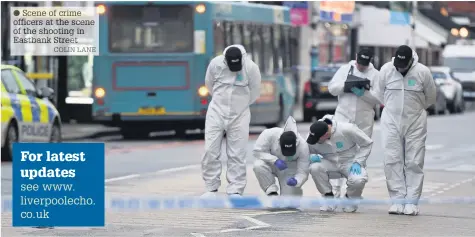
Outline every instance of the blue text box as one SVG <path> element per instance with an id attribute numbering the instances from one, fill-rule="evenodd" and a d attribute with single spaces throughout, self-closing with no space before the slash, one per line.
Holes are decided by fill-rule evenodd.
<path id="1" fill-rule="evenodd" d="M 15 143 L 13 147 L 13 186 L 12 195 L 13 203 L 12 207 L 13 223 L 14 227 L 35 226 L 66 227 L 101 227 L 105 225 L 105 202 L 104 143 Z"/>

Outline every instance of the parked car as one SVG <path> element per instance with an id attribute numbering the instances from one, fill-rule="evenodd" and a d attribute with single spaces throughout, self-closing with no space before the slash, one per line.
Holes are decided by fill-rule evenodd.
<path id="1" fill-rule="evenodd" d="M 463 112 L 465 108 L 465 104 L 462 85 L 459 79 L 458 79 L 453 76 L 453 73 L 449 67 L 430 67 L 431 72 L 434 79 L 437 85 L 439 86 L 447 101 L 447 108 L 451 114 Z"/>
<path id="2" fill-rule="evenodd" d="M 442 93 L 441 85 L 436 84 L 437 95 L 436 99 L 436 103 L 427 109 L 429 115 L 433 115 L 444 114 L 447 109 L 447 100 L 443 92 Z"/>
<path id="3" fill-rule="evenodd" d="M 1 129 L 2 153 L 1 157 L 2 161 L 12 161 L 13 155 L 13 144 L 20 142 L 53 142 L 57 143 L 62 141 L 61 133 L 62 125 L 59 112 L 49 99 L 54 93 L 53 89 L 46 87 L 36 88 L 34 83 L 25 74 L 22 70 L 14 66 L 1 64 L 1 115 L 2 119 L 1 124 Z"/>
<path id="4" fill-rule="evenodd" d="M 312 121 L 313 117 L 319 118 L 326 114 L 334 114 L 338 103 L 338 97 L 331 95 L 328 90 L 328 85 L 334 75 L 341 65 L 341 64 L 331 65 L 319 67 L 312 73 L 311 79 L 306 82 L 304 86 L 303 105 L 304 110 L 303 112 L 304 116 L 304 121 L 308 122 Z M 380 104 L 375 107 L 375 120 L 379 120 L 381 112 Z"/>

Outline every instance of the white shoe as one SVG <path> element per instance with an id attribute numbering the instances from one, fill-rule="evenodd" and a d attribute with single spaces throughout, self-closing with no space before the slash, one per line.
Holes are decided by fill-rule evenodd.
<path id="1" fill-rule="evenodd" d="M 199 197 L 204 198 L 213 198 L 217 197 L 217 192 L 207 192 L 203 194 Z"/>
<path id="2" fill-rule="evenodd" d="M 419 214 L 419 209 L 417 205 L 411 204 L 406 204 L 404 208 L 403 213 L 405 215 L 410 215 L 415 216 Z"/>
<path id="3" fill-rule="evenodd" d="M 325 212 L 334 212 L 336 209 L 336 205 L 325 205 L 320 207 L 320 211 Z"/>
<path id="4" fill-rule="evenodd" d="M 356 212 L 358 208 L 358 206 L 356 205 L 349 205 L 344 207 L 341 209 L 345 212 L 349 213 Z"/>
<path id="5" fill-rule="evenodd" d="M 388 211 L 389 214 L 403 214 L 404 208 L 405 207 L 401 204 L 395 204 L 391 205 Z"/>

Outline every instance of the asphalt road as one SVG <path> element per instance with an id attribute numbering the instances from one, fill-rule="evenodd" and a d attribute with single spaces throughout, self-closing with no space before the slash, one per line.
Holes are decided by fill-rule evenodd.
<path id="1" fill-rule="evenodd" d="M 68 230 L 45 230 L 6 228 L 11 225 L 9 213 L 2 213 L 2 232 L 8 236 L 159 236 L 171 236 L 224 237 L 244 234 L 248 236 L 299 236 L 315 234 L 325 235 L 382 236 L 390 235 L 399 236 L 406 235 L 435 236 L 446 235 L 475 236 L 475 205 L 458 205 L 423 205 L 421 215 L 417 217 L 395 216 L 387 215 L 387 206 L 363 206 L 358 213 L 348 214 L 342 213 L 322 214 L 317 211 L 287 212 L 273 213 L 265 211 L 251 211 L 213 210 L 197 211 L 193 210 L 158 213 L 107 214 L 108 227 L 100 229 Z M 203 150 L 202 136 L 195 135 L 184 139 L 177 139 L 172 136 L 161 136 L 139 141 L 125 141 L 118 137 L 110 137 L 84 142 L 106 142 L 106 179 L 108 195 L 133 195 L 138 193 L 161 195 L 199 195 L 204 189 L 199 173 L 199 164 Z M 429 118 L 427 148 L 425 163 L 426 179 L 423 197 L 468 196 L 475 198 L 475 165 L 474 126 L 475 112 L 467 112 L 461 115 L 434 116 Z M 370 182 L 365 190 L 365 195 L 369 195 L 373 198 L 387 198 L 382 169 L 382 150 L 379 124 L 376 124 L 373 136 L 375 142 L 372 153 L 368 161 L 368 168 L 371 172 Z M 2 163 L 2 196 L 11 195 L 11 163 Z M 257 187 L 252 173 L 248 173 L 249 178 L 248 193 L 255 194 L 262 193 Z M 254 141 L 263 128 L 254 128 L 247 149 L 252 150 Z M 314 195 L 315 189 L 311 179 L 304 190 L 309 195 Z M 301 123 L 298 131 L 305 136 L 310 124 Z M 249 151 L 247 159 L 250 164 L 253 160 Z M 175 187 L 165 189 L 163 183 Z"/>

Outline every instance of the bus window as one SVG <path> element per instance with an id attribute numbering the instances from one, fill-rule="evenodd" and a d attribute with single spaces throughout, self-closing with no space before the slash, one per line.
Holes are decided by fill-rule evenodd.
<path id="1" fill-rule="evenodd" d="M 262 58 L 263 47 L 260 35 L 261 35 L 260 26 L 254 26 L 252 29 L 253 52 L 253 60 L 259 67 L 261 71 L 261 73 L 264 69 L 263 56 Z"/>
<path id="2" fill-rule="evenodd" d="M 109 48 L 110 52 L 126 53 L 174 53 L 193 52 L 194 44 L 194 31 L 193 24 L 194 8 L 187 5 L 162 5 L 158 6 L 150 5 L 145 6 L 121 5 L 113 5 L 110 7 L 109 30 Z"/>
<path id="3" fill-rule="evenodd" d="M 225 39 L 223 24 L 220 22 L 215 22 L 214 25 L 214 55 L 216 56 L 221 55 L 224 50 L 225 46 Z"/>
<path id="4" fill-rule="evenodd" d="M 271 34 L 271 26 L 266 25 L 262 27 L 262 35 L 264 50 L 264 62 L 265 66 L 264 70 L 266 74 L 270 74 L 270 75 L 274 73 L 274 61 L 273 59 L 274 49 L 272 46 L 273 44 Z"/>
<path id="5" fill-rule="evenodd" d="M 288 30 L 287 31 L 288 27 L 286 26 L 282 26 L 281 29 L 281 33 L 282 37 L 281 46 L 280 46 L 283 53 L 283 59 L 284 71 L 286 71 L 290 70 L 291 65 L 290 62 L 290 56 L 291 58 L 290 51 L 290 39 L 289 41 L 290 36 Z"/>
<path id="6" fill-rule="evenodd" d="M 290 26 L 288 29 L 289 39 L 290 63 L 290 67 L 298 66 L 297 57 L 298 47 L 297 42 L 299 41 L 295 38 L 299 36 L 298 35 Z M 293 35 L 294 34 L 296 35 Z"/>
<path id="7" fill-rule="evenodd" d="M 225 41 L 225 47 L 226 47 L 232 44 L 232 40 L 233 40 L 232 38 L 231 23 L 225 21 L 224 24 Z"/>
<path id="8" fill-rule="evenodd" d="M 242 43 L 244 47 L 249 54 L 250 51 L 250 38 L 249 31 L 247 29 L 247 25 L 243 24 L 239 26 L 239 28 L 241 35 L 242 39 Z"/>
<path id="9" fill-rule="evenodd" d="M 274 71 L 277 73 L 282 72 L 283 67 L 282 64 L 282 52 L 280 48 L 280 43 L 281 37 L 280 30 L 280 26 L 274 26 L 271 31 L 273 40 L 272 43 L 274 59 Z"/>
<path id="10" fill-rule="evenodd" d="M 242 39 L 241 30 L 240 32 L 241 24 L 237 23 L 233 23 L 232 31 L 233 39 L 233 44 L 243 44 Z"/>
<path id="11" fill-rule="evenodd" d="M 253 42 L 253 33 L 252 28 L 254 28 L 250 25 L 246 25 L 242 28 L 244 28 L 244 39 L 245 45 L 247 41 L 248 43 L 248 48 L 246 48 L 248 54 L 254 62 L 255 62 L 253 54 L 255 50 L 254 47 L 255 49 Z"/>

